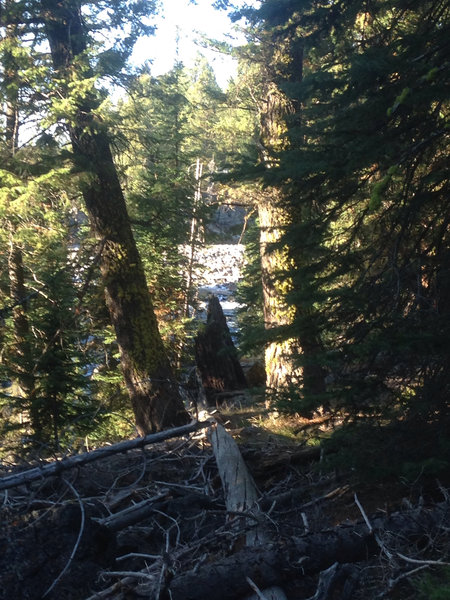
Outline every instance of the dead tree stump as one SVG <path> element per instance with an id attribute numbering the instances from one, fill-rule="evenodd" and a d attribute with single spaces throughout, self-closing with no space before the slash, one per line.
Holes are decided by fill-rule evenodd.
<path id="1" fill-rule="evenodd" d="M 233 342 L 220 302 L 216 296 L 211 296 L 208 304 L 207 319 L 206 325 L 198 332 L 195 342 L 195 353 L 196 363 L 201 375 L 201 379 L 204 387 L 207 400 L 210 405 L 215 405 L 218 395 L 224 392 L 242 389 L 247 387 L 245 376 L 237 356 L 237 351 Z"/>

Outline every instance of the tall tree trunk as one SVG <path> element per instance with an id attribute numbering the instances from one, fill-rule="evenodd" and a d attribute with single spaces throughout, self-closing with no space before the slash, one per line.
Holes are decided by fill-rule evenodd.
<path id="1" fill-rule="evenodd" d="M 92 94 L 77 103 L 76 115 L 68 126 L 76 165 L 85 175 L 82 192 L 93 230 L 98 238 L 105 242 L 100 265 L 105 288 L 107 305 L 120 349 L 121 364 L 134 412 L 138 431 L 142 435 L 171 426 L 181 425 L 191 420 L 185 409 L 170 367 L 159 331 L 142 264 L 132 232 L 124 198 L 110 149 L 108 137 L 104 126 L 94 112 L 99 103 Z M 84 56 L 87 44 L 78 4 L 75 0 L 44 0 L 42 13 L 56 74 L 63 82 L 61 92 L 68 95 L 67 82 L 81 80 L 83 68 L 88 71 Z"/>
<path id="2" fill-rule="evenodd" d="M 295 253 L 286 245 L 281 247 L 279 241 L 292 224 L 303 221 L 296 194 L 301 192 L 296 185 L 268 187 L 258 203 L 258 212 L 260 227 L 260 244 L 265 327 L 268 331 L 292 325 L 299 316 L 304 323 L 308 316 L 307 311 L 299 304 L 288 303 L 287 295 L 293 288 L 293 282 L 288 273 L 293 272 L 303 264 L 305 258 Z M 309 326 L 297 330 L 295 336 L 287 339 L 281 334 L 279 339 L 268 342 L 265 354 L 267 387 L 275 392 L 286 391 L 291 387 L 302 390 L 305 395 L 322 394 L 325 390 L 325 370 L 317 363 L 317 355 L 321 347 L 320 338 L 311 317 Z M 297 43 L 287 47 L 292 54 L 284 54 L 282 49 L 276 45 L 277 51 L 274 61 L 274 81 L 267 81 L 265 101 L 260 115 L 262 152 L 262 160 L 269 171 L 278 165 L 277 153 L 292 147 L 292 143 L 287 136 L 288 128 L 287 119 L 299 126 L 301 119 L 300 107 L 293 104 L 279 88 L 276 82 L 280 76 L 283 81 L 298 82 L 302 81 L 303 59 L 302 47 Z"/>
<path id="3" fill-rule="evenodd" d="M 274 193 L 259 201 L 258 208 L 258 213 L 260 233 L 261 272 L 262 278 L 263 300 L 263 310 L 265 327 L 269 335 L 272 331 L 277 338 L 281 336 L 276 330 L 283 326 L 291 324 L 295 313 L 294 308 L 289 306 L 286 301 L 286 291 L 292 286 L 289 280 L 279 281 L 279 275 L 281 271 L 289 268 L 289 259 L 287 249 L 275 249 L 271 246 L 279 241 L 286 226 L 290 220 L 285 210 L 277 206 Z M 269 392 L 276 392 L 301 383 L 302 374 L 296 362 L 301 351 L 300 341 L 296 338 L 282 339 L 277 339 L 267 342 L 265 350 L 266 384 Z"/>

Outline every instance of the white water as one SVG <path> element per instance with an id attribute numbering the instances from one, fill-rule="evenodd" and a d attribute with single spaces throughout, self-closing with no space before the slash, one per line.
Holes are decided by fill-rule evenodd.
<path id="1" fill-rule="evenodd" d="M 197 288 L 200 302 L 198 317 L 202 320 L 206 319 L 207 302 L 210 295 L 214 295 L 218 297 L 227 320 L 228 325 L 232 333 L 236 331 L 236 312 L 239 305 L 236 301 L 234 295 L 242 273 L 244 244 L 215 244 L 203 248 L 197 249 L 195 259 L 198 265 L 194 274 L 194 282 Z"/>

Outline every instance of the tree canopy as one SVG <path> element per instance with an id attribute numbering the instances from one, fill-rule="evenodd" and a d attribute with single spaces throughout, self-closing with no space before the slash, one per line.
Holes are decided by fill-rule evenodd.
<path id="1" fill-rule="evenodd" d="M 329 441 L 356 463 L 366 455 L 353 452 L 367 432 L 401 443 L 397 464 L 381 468 L 432 471 L 450 460 L 448 445 L 450 259 L 449 252 L 448 116 L 449 7 L 440 0 L 315 1 L 265 0 L 256 8 L 234 9 L 233 19 L 245 19 L 248 43 L 232 50 L 238 62 L 237 74 L 224 91 L 217 84 L 213 69 L 201 55 L 190 69 L 179 58 L 168 73 L 154 77 L 150 63 L 135 71 L 126 63 L 139 36 L 150 32 L 156 2 L 74 2 L 67 0 L 39 2 L 3 2 L 0 52 L 2 117 L 0 214 L 2 221 L 2 379 L 15 385 L 2 396 L 2 404 L 15 415 L 3 423 L 28 432 L 31 438 L 59 446 L 68 421 L 77 422 L 77 436 L 92 426 L 83 415 L 113 411 L 108 399 L 128 390 L 140 434 L 189 420 L 176 379 L 192 359 L 196 294 L 192 280 L 196 248 L 209 242 L 207 223 L 219 203 L 245 205 L 249 256 L 240 288 L 242 348 L 265 349 L 267 406 L 303 418 L 327 416 L 339 425 Z M 124 88 L 118 102 L 107 98 L 112 81 Z M 411 448 L 419 430 L 424 441 L 420 450 Z M 122 366 L 124 385 L 116 370 Z"/>

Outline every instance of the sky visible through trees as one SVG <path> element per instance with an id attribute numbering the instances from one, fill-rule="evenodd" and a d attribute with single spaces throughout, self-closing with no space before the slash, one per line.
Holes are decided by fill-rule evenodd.
<path id="1" fill-rule="evenodd" d="M 225 54 L 207 47 L 204 40 L 205 37 L 236 45 L 244 42 L 245 36 L 230 21 L 224 12 L 213 8 L 213 0 L 163 0 L 160 12 L 154 19 L 156 30 L 154 35 L 142 39 L 137 42 L 132 59 L 138 65 L 148 60 L 152 63 L 151 71 L 155 76 L 165 73 L 170 70 L 176 60 L 182 61 L 186 66 L 191 66 L 198 52 L 207 57 L 208 61 L 213 68 L 220 87 L 225 88 L 231 78 L 236 75 L 237 60 Z M 239 1 L 238 5 L 245 4 Z M 256 1 L 251 4 L 256 5 Z"/>

